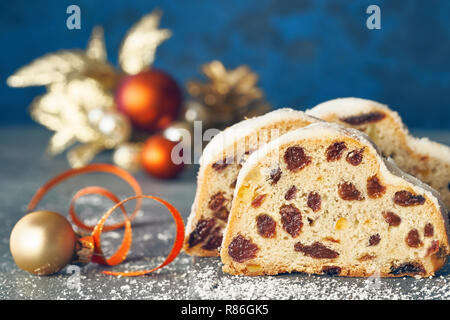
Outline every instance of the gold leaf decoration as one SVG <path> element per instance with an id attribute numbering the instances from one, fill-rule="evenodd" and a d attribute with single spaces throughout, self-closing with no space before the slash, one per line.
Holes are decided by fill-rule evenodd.
<path id="1" fill-rule="evenodd" d="M 224 127 L 248 117 L 256 116 L 266 112 L 271 108 L 264 99 L 262 90 L 257 87 L 258 75 L 250 70 L 247 66 L 244 65 L 228 71 L 220 61 L 213 61 L 202 66 L 202 70 L 208 81 L 207 82 L 191 81 L 187 83 L 187 89 L 189 93 L 201 103 L 205 105 L 210 114 L 213 119 L 211 126 Z"/>
<path id="2" fill-rule="evenodd" d="M 107 60 L 107 55 L 105 43 L 104 38 L 104 31 L 102 27 L 98 26 L 96 26 L 93 30 L 86 49 L 86 55 L 91 58 L 99 61 L 106 62 Z"/>
<path id="3" fill-rule="evenodd" d="M 110 75 L 116 72 L 107 63 L 100 63 L 96 60 L 87 56 L 85 52 L 78 50 L 62 50 L 55 53 L 48 54 L 36 59 L 29 64 L 21 68 L 8 78 L 7 82 L 9 86 L 14 87 L 41 86 L 49 85 L 53 83 L 66 81 L 71 78 L 75 78 L 86 73 L 88 70 L 90 74 Z"/>
<path id="4" fill-rule="evenodd" d="M 158 29 L 162 13 L 160 10 L 154 10 L 151 14 L 146 15 L 131 28 L 126 35 L 122 43 L 119 53 L 119 63 L 122 70 L 129 74 L 135 74 L 145 69 L 153 63 L 155 56 L 156 49 L 162 42 L 171 37 L 171 31 L 167 29 Z"/>

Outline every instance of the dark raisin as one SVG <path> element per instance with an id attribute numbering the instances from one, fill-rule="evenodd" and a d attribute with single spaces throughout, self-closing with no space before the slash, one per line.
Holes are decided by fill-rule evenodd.
<path id="1" fill-rule="evenodd" d="M 359 125 L 363 124 L 376 122 L 380 121 L 385 118 L 385 114 L 381 112 L 372 112 L 368 113 L 359 115 L 342 118 L 340 120 L 351 125 Z"/>
<path id="2" fill-rule="evenodd" d="M 431 223 L 427 223 L 424 228 L 424 236 L 427 237 L 432 237 L 434 234 L 434 228 L 432 224 Z"/>
<path id="3" fill-rule="evenodd" d="M 252 207 L 257 208 L 261 206 L 267 195 L 268 194 L 262 194 L 257 196 L 252 200 L 251 205 Z"/>
<path id="4" fill-rule="evenodd" d="M 297 189 L 295 185 L 292 185 L 287 191 L 284 197 L 285 199 L 285 200 L 289 201 L 295 198 L 296 192 L 297 194 Z"/>
<path id="5" fill-rule="evenodd" d="M 288 233 L 294 238 L 298 236 L 301 231 L 303 225 L 302 220 L 302 216 L 300 210 L 290 203 L 289 205 L 283 205 L 280 209 L 281 220 L 284 230 Z"/>
<path id="6" fill-rule="evenodd" d="M 213 216 L 217 218 L 226 222 L 228 219 L 229 212 L 227 208 L 223 207 L 221 209 L 214 212 L 213 211 Z"/>
<path id="7" fill-rule="evenodd" d="M 309 245 L 303 245 L 302 243 L 298 242 L 293 246 L 295 251 L 304 253 L 306 255 L 316 259 L 333 259 L 338 257 L 339 253 L 327 247 L 321 243 L 319 242 L 315 242 L 312 244 L 308 246 Z"/>
<path id="8" fill-rule="evenodd" d="M 447 187 L 450 192 L 450 181 L 447 186 Z"/>
<path id="9" fill-rule="evenodd" d="M 360 201 L 364 199 L 361 195 L 361 193 L 352 183 L 348 182 L 345 182 L 338 185 L 338 193 L 340 197 L 344 200 L 356 200 Z"/>
<path id="10" fill-rule="evenodd" d="M 272 169 L 270 173 L 271 186 L 272 185 L 274 185 L 280 180 L 281 176 L 282 173 L 280 168 L 278 167 L 279 168 Z"/>
<path id="11" fill-rule="evenodd" d="M 217 163 L 212 164 L 212 168 L 219 172 L 223 171 L 228 165 L 233 163 L 234 162 L 234 158 L 232 157 L 228 157 L 224 159 L 216 162 Z"/>
<path id="12" fill-rule="evenodd" d="M 352 165 L 354 166 L 358 166 L 362 161 L 364 148 L 360 148 L 362 149 L 356 149 L 348 153 L 346 157 L 346 161 Z"/>
<path id="13" fill-rule="evenodd" d="M 202 249 L 210 251 L 219 249 L 221 245 L 223 237 L 222 230 L 220 227 L 216 227 L 211 233 L 211 234 L 206 241 L 202 247 Z"/>
<path id="14" fill-rule="evenodd" d="M 382 214 L 385 220 L 389 225 L 390 226 L 397 226 L 401 223 L 401 219 L 399 216 L 392 212 L 383 212 Z"/>
<path id="15" fill-rule="evenodd" d="M 341 272 L 341 268 L 337 266 L 324 266 L 322 269 L 323 274 L 327 276 L 338 276 Z"/>
<path id="16" fill-rule="evenodd" d="M 414 195 L 410 192 L 403 190 L 404 191 L 399 191 L 395 193 L 394 198 L 394 202 L 399 205 L 402 206 L 408 206 L 421 205 L 425 203 L 425 199 L 423 196 L 419 195 Z"/>
<path id="17" fill-rule="evenodd" d="M 378 245 L 381 239 L 380 235 L 379 234 L 375 234 L 371 236 L 370 235 L 369 242 L 369 246 L 373 246 Z"/>
<path id="18" fill-rule="evenodd" d="M 369 197 L 372 198 L 378 198 L 382 196 L 385 192 L 386 191 L 386 187 L 381 184 L 377 176 L 376 175 L 367 179 L 367 192 Z"/>
<path id="19" fill-rule="evenodd" d="M 439 251 L 439 240 L 433 240 L 430 246 L 427 250 L 426 256 L 432 255 L 433 254 Z"/>
<path id="20" fill-rule="evenodd" d="M 284 160 L 287 166 L 288 170 L 296 172 L 302 169 L 311 163 L 311 157 L 306 155 L 303 148 L 299 146 L 294 146 L 287 148 L 287 149 L 284 155 Z"/>
<path id="21" fill-rule="evenodd" d="M 343 152 L 347 149 L 345 142 L 335 142 L 328 147 L 326 151 L 327 160 L 328 162 L 335 161 L 339 160 L 342 156 Z"/>
<path id="22" fill-rule="evenodd" d="M 421 264 L 417 262 L 407 262 L 409 263 L 404 263 L 396 266 L 394 265 L 390 267 L 390 274 L 397 275 L 416 275 L 425 274 L 425 270 L 422 264 Z"/>
<path id="23" fill-rule="evenodd" d="M 257 216 L 257 231 L 262 237 L 267 238 L 272 238 L 275 236 L 276 232 L 276 222 L 269 215 L 265 214 L 261 214 Z"/>
<path id="24" fill-rule="evenodd" d="M 247 260 L 252 259 L 256 257 L 256 253 L 259 249 L 257 245 L 250 240 L 245 238 L 239 234 L 232 240 L 228 247 L 228 253 L 233 260 L 241 263 Z"/>
<path id="25" fill-rule="evenodd" d="M 188 241 L 189 247 L 192 247 L 204 241 L 206 238 L 210 233 L 210 231 L 215 224 L 215 220 L 213 219 L 201 219 L 197 224 L 194 230 L 190 235 Z"/>
<path id="26" fill-rule="evenodd" d="M 447 251 L 445 247 L 444 246 L 440 246 L 438 251 L 435 255 L 436 258 L 441 259 L 445 258 L 447 255 Z"/>
<path id="27" fill-rule="evenodd" d="M 321 197 L 318 193 L 314 192 L 310 192 L 308 196 L 307 203 L 308 207 L 310 208 L 315 212 L 319 211 L 321 208 Z"/>
<path id="28" fill-rule="evenodd" d="M 415 248 L 417 248 L 423 245 L 422 241 L 420 240 L 420 236 L 418 231 L 417 229 L 414 229 L 410 230 L 405 240 L 408 246 Z"/>
<path id="29" fill-rule="evenodd" d="M 224 192 L 219 192 L 215 194 L 214 194 L 209 201 L 208 205 L 208 209 L 209 208 L 215 212 L 218 211 L 224 207 L 227 200 L 224 196 L 223 193 Z"/>

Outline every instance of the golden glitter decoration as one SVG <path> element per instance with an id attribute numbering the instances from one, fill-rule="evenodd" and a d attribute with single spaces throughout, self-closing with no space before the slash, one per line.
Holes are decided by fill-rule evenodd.
<path id="1" fill-rule="evenodd" d="M 129 74 L 135 74 L 146 68 L 154 61 L 156 48 L 164 41 L 171 37 L 171 33 L 170 30 L 164 29 L 158 29 L 162 13 L 160 10 L 155 10 L 150 14 L 145 16 L 130 29 L 122 43 L 119 53 L 119 63 L 123 71 Z"/>
<path id="2" fill-rule="evenodd" d="M 162 14 L 160 10 L 156 10 L 140 19 L 128 32 L 122 42 L 119 54 L 119 70 L 108 63 L 103 28 L 95 27 L 92 32 L 86 50 L 62 50 L 44 55 L 18 70 L 7 79 L 7 84 L 12 87 L 45 86 L 48 92 L 34 99 L 30 107 L 30 115 L 37 122 L 55 132 L 50 140 L 47 150 L 52 155 L 57 155 L 72 147 L 66 154 L 71 167 L 78 167 L 88 164 L 101 150 L 118 148 L 130 139 L 131 127 L 129 119 L 117 111 L 114 99 L 115 89 L 122 76 L 126 74 L 135 74 L 148 68 L 154 62 L 156 50 L 159 44 L 171 36 L 170 30 L 158 28 Z"/>
<path id="3" fill-rule="evenodd" d="M 222 128 L 246 118 L 260 115 L 265 113 L 270 110 L 270 106 L 264 99 L 262 90 L 257 87 L 258 75 L 250 70 L 245 64 L 232 70 L 227 70 L 220 61 L 213 61 L 202 66 L 202 71 L 208 80 L 207 82 L 191 81 L 187 83 L 187 89 L 190 94 L 202 104 L 206 106 L 210 121 L 209 126 L 214 127 Z"/>

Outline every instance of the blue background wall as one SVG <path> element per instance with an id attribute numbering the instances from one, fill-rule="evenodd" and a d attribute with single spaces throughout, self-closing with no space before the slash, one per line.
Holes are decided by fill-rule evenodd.
<path id="1" fill-rule="evenodd" d="M 260 87 L 265 91 L 268 101 L 276 107 L 291 106 L 302 109 L 335 97 L 350 96 L 369 98 L 388 104 L 400 112 L 408 126 L 415 128 L 433 128 L 450 129 L 450 1 L 393 0 L 389 1 L 259 0 L 176 0 L 154 1 L 145 0 L 127 1 L 54 1 L 3 1 L 0 5 L 0 41 L 2 48 L 0 55 L 0 125 L 32 123 L 27 113 L 27 107 L 35 95 L 43 93 L 43 88 L 14 89 L 6 87 L 6 77 L 21 66 L 46 53 L 64 48 L 84 48 L 94 25 L 101 24 L 105 29 L 109 60 L 116 64 L 120 41 L 130 26 L 156 6 L 163 10 L 162 27 L 173 30 L 173 37 L 158 48 L 155 66 L 165 69 L 181 82 L 200 77 L 199 66 L 216 58 L 223 61 L 227 67 L 233 68 L 241 64 L 247 64 L 260 75 Z M 366 25 L 366 7 L 374 3 L 381 7 L 382 30 L 367 30 Z M 66 26 L 66 7 L 75 3 L 81 7 L 82 30 L 68 30 Z"/>

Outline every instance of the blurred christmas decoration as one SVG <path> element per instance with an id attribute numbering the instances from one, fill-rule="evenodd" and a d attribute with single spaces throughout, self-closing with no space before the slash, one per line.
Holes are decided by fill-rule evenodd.
<path id="1" fill-rule="evenodd" d="M 184 166 L 184 163 L 176 163 L 175 158 L 176 156 L 180 160 L 183 155 L 182 152 L 178 154 L 172 154 L 177 143 L 168 139 L 161 135 L 154 135 L 148 139 L 143 147 L 141 157 L 141 162 L 143 169 L 151 175 L 159 178 L 168 179 L 176 177 L 180 173 Z"/>
<path id="2" fill-rule="evenodd" d="M 113 154 L 113 162 L 117 165 L 131 172 L 135 172 L 141 169 L 141 152 L 143 147 L 143 143 L 128 142 L 122 144 L 116 148 Z"/>
<path id="3" fill-rule="evenodd" d="M 134 75 L 126 76 L 120 83 L 116 92 L 116 102 L 120 111 L 129 117 L 132 123 L 137 127 L 144 130 L 150 131 L 160 130 L 165 128 L 177 118 L 181 106 L 182 96 L 181 90 L 175 80 L 170 77 L 167 73 L 159 70 L 147 70 Z"/>
<path id="4" fill-rule="evenodd" d="M 113 149 L 113 163 L 131 171 L 142 169 L 156 178 L 174 178 L 185 165 L 172 162 L 172 151 L 179 142 L 191 149 L 192 145 L 194 121 L 201 121 L 203 130 L 210 128 L 222 129 L 246 118 L 263 114 L 269 110 L 269 105 L 265 102 L 262 91 L 255 86 L 259 77 L 246 66 L 240 66 L 233 70 L 227 70 L 221 62 L 213 61 L 201 66 L 207 82 L 191 81 L 187 82 L 187 90 L 192 98 L 183 105 L 182 90 L 172 76 L 162 70 L 150 68 L 154 61 L 156 50 L 161 43 L 171 37 L 171 30 L 158 29 L 162 13 L 156 9 L 139 21 L 129 30 L 122 41 L 118 56 L 119 67 L 115 68 L 108 62 L 103 30 L 100 26 L 93 28 L 86 50 L 62 50 L 44 55 L 21 68 L 8 78 L 7 83 L 13 87 L 46 86 L 46 93 L 34 99 L 30 107 L 31 118 L 54 132 L 48 146 L 48 152 L 53 156 L 67 151 L 67 158 L 71 167 L 80 167 L 86 165 L 100 152 L 106 149 Z"/>
<path id="5" fill-rule="evenodd" d="M 161 16 L 160 10 L 155 10 L 139 21 L 129 30 L 122 42 L 119 52 L 119 71 L 108 63 L 102 27 L 94 27 L 86 50 L 63 50 L 48 54 L 36 59 L 16 72 L 8 78 L 7 83 L 13 87 L 46 86 L 47 92 L 43 95 L 34 99 L 30 107 L 30 114 L 34 120 L 55 132 L 50 141 L 48 150 L 51 155 L 56 155 L 65 151 L 75 143 L 79 144 L 68 151 L 67 156 L 71 167 L 80 167 L 91 161 L 97 153 L 105 149 L 118 149 L 123 150 L 115 155 L 115 159 L 126 166 L 137 167 L 133 160 L 136 152 L 129 152 L 130 158 L 126 162 L 123 155 L 129 146 L 123 146 L 131 138 L 132 125 L 138 124 L 147 129 L 155 130 L 167 127 L 176 117 L 181 106 L 181 91 L 175 81 L 166 73 L 149 69 L 154 60 L 156 50 L 159 44 L 171 36 L 170 30 L 158 28 Z"/>
<path id="6" fill-rule="evenodd" d="M 258 78 L 257 74 L 251 71 L 247 66 L 243 65 L 228 71 L 220 61 L 213 61 L 202 66 L 202 70 L 208 81 L 206 83 L 197 81 L 191 81 L 187 83 L 187 89 L 191 96 L 196 100 L 188 106 L 184 116 L 186 119 L 201 120 L 207 120 L 208 126 L 222 129 L 246 118 L 257 116 L 267 112 L 271 108 L 264 99 L 263 93 L 256 85 Z"/>

